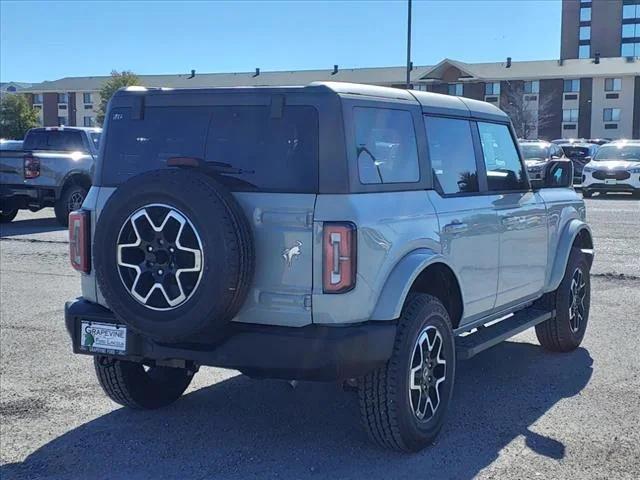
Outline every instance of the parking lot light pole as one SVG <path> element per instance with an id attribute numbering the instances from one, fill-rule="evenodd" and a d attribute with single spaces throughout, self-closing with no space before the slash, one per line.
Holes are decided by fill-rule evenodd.
<path id="1" fill-rule="evenodd" d="M 409 89 L 411 85 L 410 83 L 411 61 L 411 30 L 412 0 L 408 0 L 408 5 L 407 28 L 407 52 L 406 75 L 406 88 Z"/>

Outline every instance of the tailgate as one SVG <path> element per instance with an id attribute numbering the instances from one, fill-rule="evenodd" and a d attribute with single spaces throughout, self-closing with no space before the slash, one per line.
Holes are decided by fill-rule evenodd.
<path id="1" fill-rule="evenodd" d="M 24 183 L 23 160 L 25 152 L 19 151 L 4 151 L 0 153 L 0 184 L 7 185 L 20 185 Z"/>
<path id="2" fill-rule="evenodd" d="M 251 289 L 243 306 L 235 320 L 248 323 L 273 324 L 288 326 L 304 326 L 312 323 L 311 310 L 313 251 L 313 217 L 316 194 L 307 194 L 239 192 L 233 194 L 242 207 L 253 230 L 255 250 L 255 274 Z"/>

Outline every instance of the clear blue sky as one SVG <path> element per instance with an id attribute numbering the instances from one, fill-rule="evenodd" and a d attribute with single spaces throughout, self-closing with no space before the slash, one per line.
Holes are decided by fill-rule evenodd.
<path id="1" fill-rule="evenodd" d="M 128 2 L 106 1 L 55 1 L 37 2 L 0 0 L 0 80 L 35 82 L 71 76 L 107 75 L 113 69 L 128 69 L 140 74 L 181 73 L 195 69 L 199 72 L 251 71 L 256 67 L 267 70 L 331 68 L 335 64 L 346 67 L 384 66 L 403 65 L 406 57 L 406 1 L 285 1 L 205 2 L 150 1 Z M 413 0 L 413 60 L 416 65 L 434 64 L 446 57 L 467 61 L 501 61 L 509 55 L 515 60 L 550 59 L 559 57 L 561 0 L 460 0 L 426 1 Z"/>

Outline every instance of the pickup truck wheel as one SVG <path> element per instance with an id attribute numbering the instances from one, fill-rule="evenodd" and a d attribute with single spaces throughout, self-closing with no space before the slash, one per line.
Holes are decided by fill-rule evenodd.
<path id="1" fill-rule="evenodd" d="M 10 223 L 16 216 L 19 210 L 15 209 L 13 210 L 6 210 L 0 211 L 0 223 Z"/>
<path id="2" fill-rule="evenodd" d="M 594 195 L 593 194 L 591 191 L 583 189 L 582 192 L 583 199 L 584 198 L 590 198 Z"/>
<path id="3" fill-rule="evenodd" d="M 177 400 L 183 393 L 189 385 L 194 375 L 194 371 L 184 368 L 160 367 L 151 367 L 147 369 L 143 364 L 101 356 L 94 356 L 94 363 L 96 374 L 101 387 L 109 398 L 120 405 L 136 409 L 154 409 L 166 406 Z"/>
<path id="4" fill-rule="evenodd" d="M 358 386 L 361 415 L 365 429 L 372 440 L 383 447 L 398 451 L 415 452 L 431 444 L 441 429 L 453 390 L 455 370 L 455 344 L 448 312 L 437 298 L 426 294 L 412 294 L 406 301 L 398 326 L 393 354 L 386 365 L 359 379 Z"/>
<path id="5" fill-rule="evenodd" d="M 63 193 L 54 206 L 54 210 L 57 221 L 64 226 L 68 226 L 68 216 L 72 211 L 80 209 L 88 192 L 86 188 L 73 184 L 64 188 Z"/>
<path id="6" fill-rule="evenodd" d="M 563 279 L 555 293 L 555 306 L 556 312 L 555 317 L 540 324 L 535 327 L 537 337 L 541 345 L 548 350 L 558 352 L 567 352 L 576 349 L 581 343 L 585 334 L 589 315 L 590 301 L 590 280 L 589 265 L 583 253 L 577 248 L 572 248 Z"/>

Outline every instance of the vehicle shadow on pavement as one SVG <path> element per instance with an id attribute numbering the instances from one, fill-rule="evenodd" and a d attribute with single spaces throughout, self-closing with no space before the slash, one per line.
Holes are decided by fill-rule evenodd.
<path id="1" fill-rule="evenodd" d="M 66 230 L 66 227 L 59 224 L 55 218 L 35 218 L 37 219 L 15 220 L 12 223 L 0 224 L 0 236 L 1 238 L 18 236 L 59 231 Z"/>
<path id="2" fill-rule="evenodd" d="M 142 412 L 121 408 L 74 429 L 38 449 L 21 463 L 9 464 L 0 469 L 1 478 L 128 478 L 309 478 L 438 478 L 469 479 L 496 460 L 501 450 L 517 437 L 524 436 L 526 446 L 538 454 L 557 460 L 565 457 L 564 445 L 559 441 L 532 431 L 532 425 L 557 403 L 580 392 L 590 380 L 593 362 L 587 350 L 580 348 L 569 354 L 551 354 L 534 344 L 505 342 L 467 362 L 460 362 L 452 407 L 437 443 L 419 454 L 409 455 L 385 451 L 369 443 L 359 424 L 357 397 L 333 384 L 302 383 L 294 390 L 286 382 L 253 380 L 239 376 L 190 393 L 172 406 L 162 410 Z"/>

